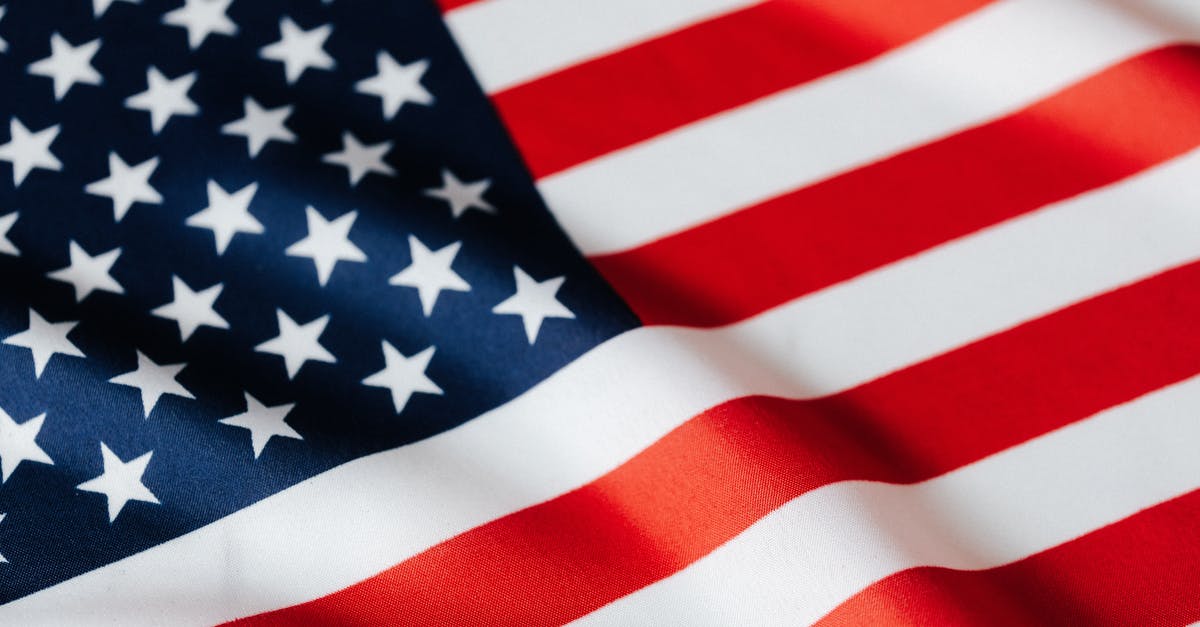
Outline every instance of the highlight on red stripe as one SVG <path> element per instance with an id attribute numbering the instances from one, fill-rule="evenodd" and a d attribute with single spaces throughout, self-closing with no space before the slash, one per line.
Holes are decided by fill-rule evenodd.
<path id="1" fill-rule="evenodd" d="M 899 3 L 887 0 L 771 0 L 575 66 L 493 95 L 493 99 L 536 179 L 683 125 L 873 58 L 985 5 L 992 0 L 928 0 L 918 3 Z"/>
<path id="2" fill-rule="evenodd" d="M 1002 567 L 980 571 L 962 571 L 930 567 L 907 570 L 871 585 L 818 622 L 819 627 L 870 625 L 969 625 L 1005 627 L 1012 625 L 1182 625 L 1200 620 L 1200 547 L 1194 537 L 1200 526 L 1200 490 L 1158 505 L 1069 542 Z"/>
<path id="3" fill-rule="evenodd" d="M 1200 289 L 1200 264 L 1192 264 L 1095 298 L 838 395 L 810 401 L 757 397 L 735 399 L 696 416 L 612 472 L 577 490 L 470 530 L 363 582 L 315 601 L 245 619 L 245 625 L 397 622 L 448 625 L 544 625 L 565 623 L 674 573 L 701 558 L 789 500 L 830 482 L 861 479 L 906 483 L 927 479 L 1200 372 Z"/>
<path id="4" fill-rule="evenodd" d="M 1200 47 L 1175 45 L 1132 58 L 1012 115 L 627 251 L 594 257 L 592 261 L 645 323 L 708 327 L 731 323 L 949 240 L 1132 175 L 1200 146 Z"/>

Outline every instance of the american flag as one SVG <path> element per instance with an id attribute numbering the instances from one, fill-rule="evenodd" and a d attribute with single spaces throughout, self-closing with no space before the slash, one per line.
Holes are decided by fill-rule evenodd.
<path id="1" fill-rule="evenodd" d="M 1200 620 L 1200 47 L 1200 5 L 1190 0 L 294 0 L 8 0 L 0 13 L 0 625 L 589 625 L 1186 624 Z"/>

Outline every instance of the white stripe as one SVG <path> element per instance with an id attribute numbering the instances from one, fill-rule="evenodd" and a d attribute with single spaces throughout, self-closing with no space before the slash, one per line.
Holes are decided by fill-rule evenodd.
<path id="1" fill-rule="evenodd" d="M 413 445 L 346 464 L 176 540 L 0 608 L 0 624 L 91 623 L 130 625 L 210 623 L 313 599 L 370 576 L 438 542 L 487 521 L 564 493 L 610 470 L 701 410 L 747 393 L 807 398 L 840 391 L 1078 301 L 1200 256 L 1200 152 L 1195 152 L 1123 183 L 1027 215 L 804 298 L 737 325 L 715 330 L 643 328 L 608 341 L 512 402 L 454 430 Z"/>
<path id="2" fill-rule="evenodd" d="M 580 62 L 650 39 L 704 20 L 761 2 L 757 0 L 486 0 L 451 11 L 446 17 L 447 24 L 485 91 L 494 93 Z"/>
<path id="3" fill-rule="evenodd" d="M 869 585 L 892 574 L 925 565 L 972 571 L 993 568 L 1046 550 L 1162 502 L 1200 488 L 1200 456 L 1195 453 L 1200 438 L 1200 376 L 1136 400 L 932 480 L 908 486 L 860 481 L 831 484 L 796 498 L 692 566 L 576 621 L 576 625 L 776 625 L 792 627 L 814 622 Z"/>
<path id="4" fill-rule="evenodd" d="M 1132 55 L 1180 38 L 1156 22 L 1134 19 L 1110 2 L 1091 0 L 1009 0 L 981 10 L 877 60 L 721 114 L 542 179 L 538 185 L 552 211 L 577 245 L 589 256 L 631 248 L 1015 110 Z M 1200 15 L 1194 0 L 1138 0 L 1144 8 L 1190 8 L 1193 26 Z"/>

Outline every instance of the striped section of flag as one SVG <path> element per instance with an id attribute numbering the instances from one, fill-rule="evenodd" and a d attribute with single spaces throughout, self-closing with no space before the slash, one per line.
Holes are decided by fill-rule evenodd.
<path id="1" fill-rule="evenodd" d="M 687 125 L 540 180 L 537 184 L 559 221 L 586 254 L 611 253 L 661 238 L 837 174 L 1022 108 L 1133 55 L 1176 41 L 1181 37 L 1092 0 L 1071 0 L 1053 3 L 1013 0 L 987 7 L 888 54 L 817 82 L 777 93 Z"/>
<path id="2" fill-rule="evenodd" d="M 1191 443 L 1200 432 L 1200 379 L 1191 379 L 1054 433 L 1048 434 L 932 480 L 907 486 L 859 481 L 837 483 L 789 502 L 696 565 L 588 616 L 581 624 L 731 624 L 794 625 L 814 622 L 865 587 L 894 573 L 927 565 L 964 571 L 994 568 L 1049 549 L 1163 502 L 1200 489 L 1200 459 L 1193 454 Z"/>
<path id="3" fill-rule="evenodd" d="M 788 0 L 756 3 L 715 20 L 709 20 L 554 73 L 495 92 L 494 102 L 516 133 L 521 151 L 535 176 L 543 177 L 672 129 L 868 60 L 988 3 L 984 0 L 940 0 L 915 7 L 875 0 L 834 3 Z M 494 51 L 484 49 L 474 54 L 482 61 L 497 58 Z M 661 69 L 666 64 L 673 70 L 665 81 Z"/>
<path id="4" fill-rule="evenodd" d="M 1200 492 L 1194 492 L 1155 506 L 1116 523 L 1011 564 L 983 571 L 966 571 L 927 567 L 903 571 L 869 586 L 819 621 L 817 625 L 905 624 L 915 615 L 939 624 L 1005 625 L 1038 623 L 1067 624 L 1077 621 L 1092 625 L 1124 625 L 1144 623 L 1151 616 L 1157 623 L 1182 625 L 1200 618 L 1193 594 L 1200 582 L 1200 564 L 1195 551 L 1180 551 L 1177 539 L 1189 533 L 1200 520 Z"/>
<path id="5" fill-rule="evenodd" d="M 1200 77 L 1194 70 L 1200 59 L 1199 48 L 1184 46 L 1157 49 L 1124 61 L 1015 113 L 721 217 L 678 234 L 623 251 L 592 259 L 646 323 L 714 326 L 732 322 L 936 244 L 1131 175 L 1200 145 L 1200 122 L 1188 112 L 1200 109 Z M 803 245 L 797 245 L 796 233 L 803 233 Z"/>
<path id="6" fill-rule="evenodd" d="M 1138 1 L 940 0 L 901 10 L 887 2 L 750 1 L 441 0 L 447 23 L 501 115 L 559 223 L 647 325 L 602 343 L 516 399 L 449 432 L 339 466 L 185 536 L 0 608 L 0 618 L 16 622 L 55 607 L 61 617 L 90 617 L 133 626 L 163 621 L 141 598 L 194 599 L 171 609 L 172 622 L 495 624 L 893 624 L 918 620 L 989 623 L 1195 621 L 1200 551 L 1185 538 L 1200 511 L 1200 333 L 1200 149 L 1200 10 L 1185 0 Z"/>

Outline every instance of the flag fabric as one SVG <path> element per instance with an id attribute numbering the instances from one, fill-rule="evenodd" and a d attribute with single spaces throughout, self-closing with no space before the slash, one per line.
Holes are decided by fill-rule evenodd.
<path id="1" fill-rule="evenodd" d="M 0 624 L 27 625 L 560 625 L 1190 624 L 1200 619 L 1200 212 L 1200 10 L 1192 0 L 936 0 L 914 4 L 866 0 L 411 0 L 10 0 L 0 17 L 0 514 Z"/>

